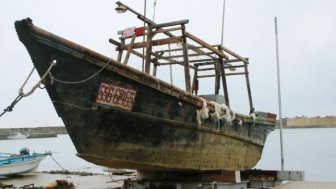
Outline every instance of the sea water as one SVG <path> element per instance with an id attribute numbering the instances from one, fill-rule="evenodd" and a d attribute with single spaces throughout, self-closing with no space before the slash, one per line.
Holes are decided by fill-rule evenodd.
<path id="1" fill-rule="evenodd" d="M 336 181 L 336 128 L 309 128 L 305 129 L 283 129 L 283 138 L 284 160 L 284 170 L 298 170 L 305 171 L 305 180 L 310 181 Z M 280 140 L 279 130 L 277 129 L 271 133 L 267 139 L 262 155 L 261 159 L 255 167 L 259 169 L 276 170 L 281 170 L 281 163 Z"/>
<path id="2" fill-rule="evenodd" d="M 305 177 L 307 181 L 336 181 L 336 128 L 320 128 L 316 129 L 283 129 L 285 170 L 296 170 L 305 171 Z M 0 140 L 0 152 L 17 153 L 23 147 L 28 147 L 33 152 L 41 152 L 50 151 L 54 154 L 52 156 L 58 163 L 58 164 L 50 157 L 48 157 L 42 161 L 38 170 L 39 171 L 61 170 L 60 165 L 65 169 L 73 171 L 82 171 L 103 173 L 103 168 L 88 162 L 76 156 L 76 150 L 68 135 L 58 135 L 58 137 L 50 138 L 29 139 L 11 140 Z M 281 170 L 280 151 L 280 143 L 279 130 L 275 130 L 268 136 L 261 159 L 258 163 L 255 168 L 267 170 Z"/>
<path id="3" fill-rule="evenodd" d="M 64 169 L 72 171 L 83 171 L 90 172 L 103 173 L 103 168 L 88 162 L 76 156 L 76 150 L 68 134 L 63 134 L 56 137 L 48 138 L 37 138 L 27 139 L 5 140 L 0 140 L 0 152 L 13 153 L 18 153 L 21 148 L 25 147 L 29 148 L 31 153 L 35 152 L 37 153 L 52 152 L 52 157 L 48 157 L 43 160 L 40 164 L 38 171 L 43 171 L 60 170 Z"/>

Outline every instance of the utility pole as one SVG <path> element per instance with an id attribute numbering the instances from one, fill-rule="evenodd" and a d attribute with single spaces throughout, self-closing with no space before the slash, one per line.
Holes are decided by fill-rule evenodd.
<path id="1" fill-rule="evenodd" d="M 276 55 L 277 71 L 277 75 L 278 93 L 278 99 L 279 113 L 279 117 L 280 135 L 280 139 L 281 157 L 281 170 L 284 170 L 284 159 L 283 144 L 283 140 L 282 123 L 282 116 L 281 99 L 281 95 L 280 78 L 280 73 L 279 56 L 278 39 L 277 19 L 277 17 L 274 17 L 275 29 L 276 50 Z"/>

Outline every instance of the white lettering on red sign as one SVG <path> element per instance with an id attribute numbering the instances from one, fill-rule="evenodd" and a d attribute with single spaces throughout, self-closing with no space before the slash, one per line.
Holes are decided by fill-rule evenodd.
<path id="1" fill-rule="evenodd" d="M 124 109 L 131 110 L 135 99 L 136 94 L 136 90 L 129 89 L 103 82 L 104 83 L 101 83 L 99 91 L 96 100 L 97 103 L 103 104 Z"/>

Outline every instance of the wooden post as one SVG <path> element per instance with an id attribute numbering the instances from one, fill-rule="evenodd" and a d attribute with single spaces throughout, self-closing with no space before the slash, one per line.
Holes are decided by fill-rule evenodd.
<path id="1" fill-rule="evenodd" d="M 136 36 L 135 32 L 132 36 L 131 42 L 130 43 L 128 47 L 127 53 L 123 63 L 127 65 L 129 59 L 133 46 Z"/>
<path id="2" fill-rule="evenodd" d="M 147 35 L 147 41 L 146 48 L 145 65 L 145 73 L 150 74 L 150 64 L 151 60 L 152 46 L 152 25 L 150 25 L 148 26 Z"/>
<path id="3" fill-rule="evenodd" d="M 219 58 L 220 69 L 222 78 L 222 82 L 224 95 L 225 103 L 228 107 L 230 106 L 229 99 L 228 91 L 227 86 L 226 75 L 225 71 L 223 58 Z M 218 49 L 221 50 L 221 48 L 219 45 Z"/>
<path id="4" fill-rule="evenodd" d="M 119 51 L 117 60 L 120 62 L 121 62 L 123 51 L 123 47 L 125 43 L 125 39 L 122 38 L 121 41 L 119 48 Z"/>
<path id="5" fill-rule="evenodd" d="M 157 63 L 154 63 L 153 76 L 156 77 L 157 71 Z"/>
<path id="6" fill-rule="evenodd" d="M 154 67 L 152 75 L 155 77 L 156 77 L 157 73 L 158 59 L 158 55 L 159 57 L 158 53 L 155 53 L 155 57 L 153 61 Z"/>
<path id="7" fill-rule="evenodd" d="M 195 65 L 194 74 L 192 84 L 192 94 L 194 94 L 195 86 L 196 88 L 195 83 L 197 82 L 198 76 L 197 77 L 198 73 L 198 67 L 199 66 Z M 195 91 L 195 95 L 197 95 L 197 91 Z"/>
<path id="8" fill-rule="evenodd" d="M 218 95 L 219 94 L 220 84 L 220 75 L 221 77 L 220 73 L 220 69 L 219 62 L 215 61 L 214 63 L 215 75 L 215 95 Z"/>
<path id="9" fill-rule="evenodd" d="M 184 59 L 184 65 L 185 77 L 185 81 L 186 91 L 190 93 L 191 93 L 190 76 L 189 62 L 188 55 L 188 49 L 187 45 L 186 36 L 185 25 L 183 24 L 181 24 L 182 32 L 182 43 Z"/>
<path id="10" fill-rule="evenodd" d="M 249 101 L 250 111 L 250 113 L 254 112 L 254 109 L 252 99 L 251 91 L 250 86 L 249 77 L 248 73 L 249 74 L 247 66 L 248 65 L 245 61 L 244 64 L 245 75 L 247 88 Z"/>

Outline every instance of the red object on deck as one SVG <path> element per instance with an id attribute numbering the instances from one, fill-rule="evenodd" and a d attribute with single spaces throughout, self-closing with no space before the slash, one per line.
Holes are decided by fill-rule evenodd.
<path id="1" fill-rule="evenodd" d="M 136 36 L 140 36 L 144 35 L 144 27 L 138 27 L 140 28 L 135 28 L 135 32 Z"/>

